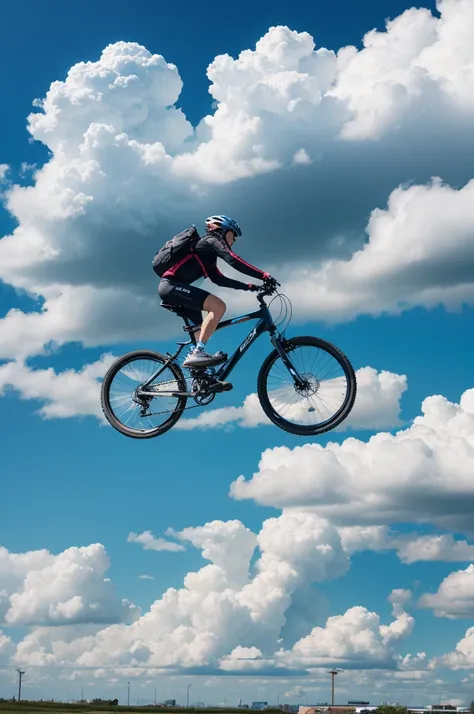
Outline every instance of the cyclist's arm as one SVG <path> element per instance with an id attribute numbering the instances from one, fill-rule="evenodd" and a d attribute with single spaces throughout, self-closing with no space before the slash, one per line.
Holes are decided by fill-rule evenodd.
<path id="1" fill-rule="evenodd" d="M 238 290 L 249 290 L 249 285 L 240 281 L 235 280 L 223 275 L 216 265 L 212 266 L 214 267 L 208 269 L 208 276 L 210 280 L 214 283 L 223 287 L 226 287 Z"/>
<path id="2" fill-rule="evenodd" d="M 270 275 L 253 266 L 242 259 L 234 253 L 218 239 L 211 237 L 208 240 L 213 249 L 218 256 L 232 267 L 242 273 L 256 279 L 263 280 Z"/>

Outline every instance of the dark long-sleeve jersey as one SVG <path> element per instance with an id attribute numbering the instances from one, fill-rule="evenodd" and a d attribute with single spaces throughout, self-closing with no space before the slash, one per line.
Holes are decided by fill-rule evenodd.
<path id="1" fill-rule="evenodd" d="M 248 290 L 248 284 L 230 278 L 222 274 L 217 266 L 217 259 L 220 258 L 240 272 L 253 278 L 263 280 L 268 274 L 249 264 L 238 256 L 228 247 L 227 243 L 212 235 L 206 235 L 200 239 L 196 245 L 194 252 L 186 256 L 175 265 L 163 274 L 163 278 L 173 278 L 183 283 L 191 284 L 202 277 L 208 278 L 213 282 L 218 285 L 235 289 Z"/>

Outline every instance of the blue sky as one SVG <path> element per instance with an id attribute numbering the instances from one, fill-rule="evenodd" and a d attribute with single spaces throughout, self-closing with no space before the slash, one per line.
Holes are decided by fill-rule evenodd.
<path id="1" fill-rule="evenodd" d="M 0 696 L 11 696 L 19 664 L 25 670 L 24 697 L 77 697 L 85 680 L 88 697 L 110 695 L 125 701 L 127 678 L 133 678 L 133 701 L 150 701 L 156 684 L 160 698 L 184 699 L 187 684 L 193 682 L 192 701 L 216 702 L 261 699 L 309 703 L 330 697 L 326 669 L 339 663 L 346 673 L 337 679 L 342 704 L 353 697 L 424 704 L 442 697 L 459 704 L 470 701 L 469 679 L 474 665 L 474 641 L 466 634 L 474 616 L 473 535 L 469 522 L 474 493 L 468 477 L 473 472 L 472 321 L 472 143 L 470 85 L 474 55 L 461 30 L 474 22 L 468 2 L 423 3 L 424 13 L 403 2 L 364 3 L 362 9 L 340 0 L 334 3 L 263 3 L 235 8 L 214 4 L 181 6 L 118 2 L 69 6 L 50 1 L 46 13 L 31 2 L 4 7 L 0 47 L 1 91 L 7 105 L 0 117 L 0 159 L 4 205 L 0 212 L 0 403 L 2 498 L 0 577 Z M 181 335 L 179 324 L 159 310 L 150 259 L 169 232 L 220 211 L 232 213 L 245 230 L 238 252 L 277 277 L 294 303 L 293 334 L 318 334 L 341 347 L 360 375 L 358 404 L 347 429 L 306 441 L 265 424 L 250 428 L 223 411 L 210 428 L 177 429 L 149 441 L 127 439 L 99 421 L 99 379 L 59 379 L 60 375 L 142 346 L 167 351 Z M 255 389 L 258 368 L 270 348 L 264 336 L 233 373 L 234 391 L 221 395 L 210 408 L 240 406 Z M 80 62 L 93 62 L 51 93 L 44 121 L 27 125 L 33 103 Z M 251 605 L 237 566 L 253 536 L 260 536 L 250 569 Z M 170 161 L 137 159 L 130 141 L 162 144 Z M 144 70 L 135 44 L 117 50 L 119 42 L 136 43 L 177 68 Z M 176 550 L 148 549 L 128 536 L 149 532 L 176 545 Z M 214 337 L 216 347 L 229 350 L 248 332 L 245 324 Z M 350 44 L 356 57 L 313 56 L 306 34 L 333 53 Z M 119 75 L 137 75 L 136 84 L 116 92 L 109 83 Z M 106 132 L 83 144 L 83 134 L 101 123 L 111 127 L 112 144 Z M 295 571 L 294 580 L 272 581 L 274 564 Z M 183 604 L 166 604 L 160 599 L 168 588 L 180 589 Z M 317 546 L 331 542 L 335 554 L 320 566 Z M 422 422 L 411 431 L 424 399 L 434 395 Z M 379 431 L 395 435 L 403 428 L 408 436 L 398 437 L 379 445 Z M 284 650 L 285 678 L 275 669 L 278 649 Z M 303 649 L 312 662 L 311 675 L 301 675 Z M 282 496 L 294 481 L 296 507 Z M 230 315 L 243 307 L 226 292 Z M 411 560 L 402 555 L 402 538 L 412 543 Z M 315 489 L 305 503 L 304 473 Z M 142 610 L 124 615 L 123 598 Z M 293 150 L 302 148 L 309 159 L 298 165 Z M 219 579 L 224 578 L 232 593 L 229 607 Z M 186 576 L 203 568 L 200 587 Z M 382 627 L 393 622 L 400 635 L 385 635 Z M 208 114 L 215 118 L 207 134 L 200 122 Z M 445 536 L 442 541 L 418 541 L 418 535 Z M 449 184 L 427 189 L 433 175 Z M 263 171 L 256 156 L 277 163 Z M 235 62 L 243 50 L 253 51 L 236 69 Z M 120 65 L 119 51 L 131 54 L 128 66 Z M 213 60 L 226 52 L 233 67 Z M 181 109 L 189 123 L 186 130 L 173 105 Z M 100 103 L 81 92 L 104 93 Z M 465 637 L 464 655 L 451 655 Z M 261 122 L 252 131 L 241 117 Z M 358 634 L 367 642 L 359 652 L 355 644 Z M 364 43 L 364 35 L 375 28 L 379 34 Z M 427 654 L 410 665 L 404 657 Z M 111 60 L 100 55 L 111 44 Z M 242 475 L 246 485 L 231 486 Z"/>

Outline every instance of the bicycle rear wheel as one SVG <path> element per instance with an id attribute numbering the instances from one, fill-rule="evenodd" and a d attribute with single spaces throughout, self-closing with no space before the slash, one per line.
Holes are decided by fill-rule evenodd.
<path id="1" fill-rule="evenodd" d="M 151 438 L 163 434 L 174 426 L 181 416 L 186 406 L 187 397 L 182 396 L 160 395 L 160 390 L 187 391 L 186 381 L 180 367 L 174 363 L 169 363 L 164 370 L 147 388 L 146 392 L 156 392 L 156 397 L 140 397 L 140 387 L 168 360 L 164 355 L 150 350 L 142 350 L 129 353 L 117 359 L 110 367 L 104 378 L 101 389 L 101 403 L 105 417 L 112 426 L 123 435 L 133 438 Z"/>
<path id="2" fill-rule="evenodd" d="M 258 395 L 262 408 L 269 419 L 278 427 L 290 433 L 303 436 L 312 436 L 322 434 L 333 429 L 346 419 L 353 407 L 357 391 L 357 384 L 354 370 L 349 360 L 338 348 L 322 339 L 310 336 L 303 336 L 287 340 L 284 349 L 296 370 L 305 381 L 304 389 L 297 389 L 292 377 L 277 350 L 273 350 L 263 363 L 258 376 Z"/>

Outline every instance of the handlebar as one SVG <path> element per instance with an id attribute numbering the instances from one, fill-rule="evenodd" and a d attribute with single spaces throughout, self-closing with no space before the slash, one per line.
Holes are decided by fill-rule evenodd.
<path id="1" fill-rule="evenodd" d="M 265 296 L 269 296 L 276 292 L 278 287 L 281 286 L 279 282 L 274 279 L 270 281 L 266 281 L 258 288 L 257 292 L 258 300 Z"/>

